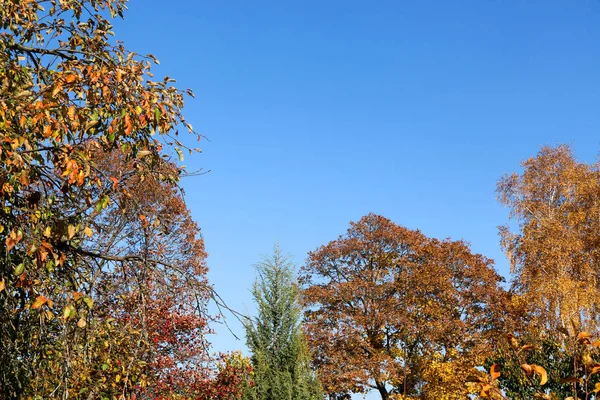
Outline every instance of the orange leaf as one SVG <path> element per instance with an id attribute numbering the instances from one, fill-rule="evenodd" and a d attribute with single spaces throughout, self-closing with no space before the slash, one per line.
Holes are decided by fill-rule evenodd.
<path id="1" fill-rule="evenodd" d="M 15 246 L 16 242 L 13 238 L 9 237 L 5 240 L 6 246 L 7 251 L 9 251 Z"/>
<path id="2" fill-rule="evenodd" d="M 592 336 L 592 335 L 586 332 L 581 331 L 577 336 L 577 339 L 582 343 L 587 344 L 591 344 L 590 338 L 591 340 Z"/>
<path id="3" fill-rule="evenodd" d="M 125 134 L 129 136 L 131 134 L 132 130 L 132 123 L 129 114 L 125 114 L 124 120 L 125 124 Z"/>
<path id="4" fill-rule="evenodd" d="M 112 176 L 109 177 L 109 178 L 112 182 L 112 189 L 115 190 L 117 186 L 119 181 L 118 180 L 116 177 Z"/>
<path id="5" fill-rule="evenodd" d="M 2 292 L 5 288 L 5 280 L 3 279 L 1 280 L 0 281 L 0 292 Z"/>
<path id="6" fill-rule="evenodd" d="M 490 375 L 492 380 L 494 380 L 496 379 L 501 375 L 500 370 L 500 365 L 498 364 L 493 364 L 490 368 Z"/>
<path id="7" fill-rule="evenodd" d="M 52 133 L 52 127 L 49 125 L 45 125 L 43 129 L 43 137 L 45 138 L 49 137 Z"/>
<path id="8" fill-rule="evenodd" d="M 42 295 L 38 296 L 34 303 L 32 304 L 32 308 L 35 309 L 39 308 L 47 302 L 47 298 L 44 296 L 40 296 Z"/>

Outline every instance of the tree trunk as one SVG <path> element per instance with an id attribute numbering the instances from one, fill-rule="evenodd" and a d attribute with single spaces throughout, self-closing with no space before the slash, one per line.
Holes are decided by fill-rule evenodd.
<path id="1" fill-rule="evenodd" d="M 377 381 L 375 382 L 376 386 L 381 396 L 382 400 L 389 400 L 389 393 L 386 388 L 384 383 Z"/>

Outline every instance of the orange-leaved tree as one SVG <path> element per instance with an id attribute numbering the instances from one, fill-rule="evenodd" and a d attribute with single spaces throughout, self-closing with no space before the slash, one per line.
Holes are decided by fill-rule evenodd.
<path id="1" fill-rule="evenodd" d="M 207 317 L 203 306 L 212 292 L 205 279 L 206 268 L 203 242 L 177 188 L 182 169 L 168 159 L 171 151 L 182 156 L 183 145 L 175 138 L 180 124 L 197 137 L 182 115 L 183 93 L 172 85 L 172 78 L 154 80 L 150 71 L 154 56 L 141 56 L 127 50 L 122 43 L 111 41 L 111 19 L 124 14 L 126 0 L 0 0 L 0 235 L 0 397 L 10 399 L 27 397 L 128 398 L 152 388 L 158 398 L 176 395 L 210 399 L 208 392 L 223 394 L 219 388 L 201 388 L 209 382 L 232 381 L 231 368 L 247 369 L 242 362 L 226 362 L 219 371 L 202 369 L 208 359 L 205 343 Z M 182 389 L 182 377 L 191 377 L 199 390 L 193 392 Z"/>
<path id="2" fill-rule="evenodd" d="M 402 227 L 379 215 L 369 214 L 351 225 L 346 234 L 309 254 L 306 264 L 301 271 L 301 281 L 304 285 L 303 300 L 306 307 L 305 324 L 307 334 L 326 394 L 339 394 L 377 389 L 382 399 L 399 398 L 444 399 L 463 399 L 472 388 L 464 384 L 467 375 L 472 374 L 474 365 L 482 365 L 489 350 L 488 336 L 494 329 L 502 329 L 501 310 L 506 297 L 500 286 L 501 278 L 492 267 L 492 261 L 472 252 L 464 242 L 428 238 L 420 232 Z"/>

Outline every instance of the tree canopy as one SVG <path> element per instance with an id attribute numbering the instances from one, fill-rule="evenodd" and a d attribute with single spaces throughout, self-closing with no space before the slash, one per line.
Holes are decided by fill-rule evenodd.
<path id="1" fill-rule="evenodd" d="M 466 376 L 474 371 L 474 366 L 482 364 L 489 349 L 488 335 L 501 324 L 499 308 L 506 296 L 499 285 L 502 280 L 493 268 L 491 260 L 471 252 L 466 244 L 460 241 L 430 239 L 420 232 L 402 227 L 379 215 L 370 214 L 351 224 L 346 234 L 310 253 L 305 266 L 301 270 L 307 335 L 326 393 L 358 393 L 376 389 L 384 400 L 395 394 L 430 399 L 464 399 L 468 390 L 464 383 Z"/>
<path id="2" fill-rule="evenodd" d="M 499 379 L 500 387 L 514 399 L 527 399 L 537 395 L 592 399 L 600 388 L 598 378 L 598 347 L 600 343 L 595 338 L 600 327 L 598 293 L 600 227 L 598 218 L 600 199 L 600 169 L 598 163 L 587 163 L 577 160 L 569 146 L 561 145 L 554 147 L 543 147 L 536 156 L 523 161 L 523 171 L 503 176 L 497 186 L 499 201 L 510 209 L 510 218 L 517 223 L 500 227 L 502 245 L 510 261 L 513 277 L 511 289 L 512 301 L 519 311 L 518 324 L 512 332 L 507 332 L 512 339 L 504 342 L 492 360 L 505 366 L 505 374 Z M 542 386 L 521 370 L 523 365 L 536 364 L 547 370 L 547 383 Z"/>
<path id="3" fill-rule="evenodd" d="M 172 78 L 154 79 L 150 69 L 156 57 L 138 55 L 111 38 L 111 19 L 124 16 L 125 0 L 44 1 L 40 0 L 0 0 L 0 249 L 3 258 L 0 273 L 0 397 L 7 398 L 162 398 L 175 396 L 201 398 L 232 398 L 237 396 L 235 382 L 250 368 L 240 356 L 224 357 L 219 367 L 212 363 L 205 336 L 209 331 L 206 303 L 213 291 L 206 279 L 206 254 L 198 226 L 192 221 L 178 185 L 183 169 L 171 156 L 177 153 L 182 160 L 184 147 L 177 137 L 180 125 L 198 139 L 182 113 L 184 92 L 174 87 Z"/>

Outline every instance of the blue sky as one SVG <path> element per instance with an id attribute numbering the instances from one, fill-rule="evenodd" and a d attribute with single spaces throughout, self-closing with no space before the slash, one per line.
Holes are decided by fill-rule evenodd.
<path id="1" fill-rule="evenodd" d="M 495 200 L 495 183 L 502 174 L 518 170 L 520 161 L 535 154 L 543 144 L 569 143 L 581 159 L 594 162 L 599 149 L 600 113 L 600 1 L 595 0 L 347 1 L 243 1 L 131 0 L 125 20 L 116 24 L 115 34 L 132 50 L 156 55 L 161 62 L 156 75 L 169 75 L 196 92 L 196 99 L 187 101 L 186 118 L 211 140 L 201 144 L 205 153 L 185 159 L 189 169 L 212 170 L 209 174 L 183 180 L 189 205 L 205 236 L 211 270 L 210 279 L 229 305 L 241 311 L 253 311 L 249 290 L 254 277 L 252 265 L 278 241 L 301 265 L 308 252 L 344 233 L 349 223 L 372 211 L 431 236 L 469 240 L 473 250 L 495 259 L 498 270 L 508 277 L 508 265 L 498 245 L 497 226 L 506 223 L 508 213 Z M 243 340 L 237 341 L 221 326 L 212 341 L 219 351 L 244 348 L 243 329 L 230 317 L 232 328 Z"/>

